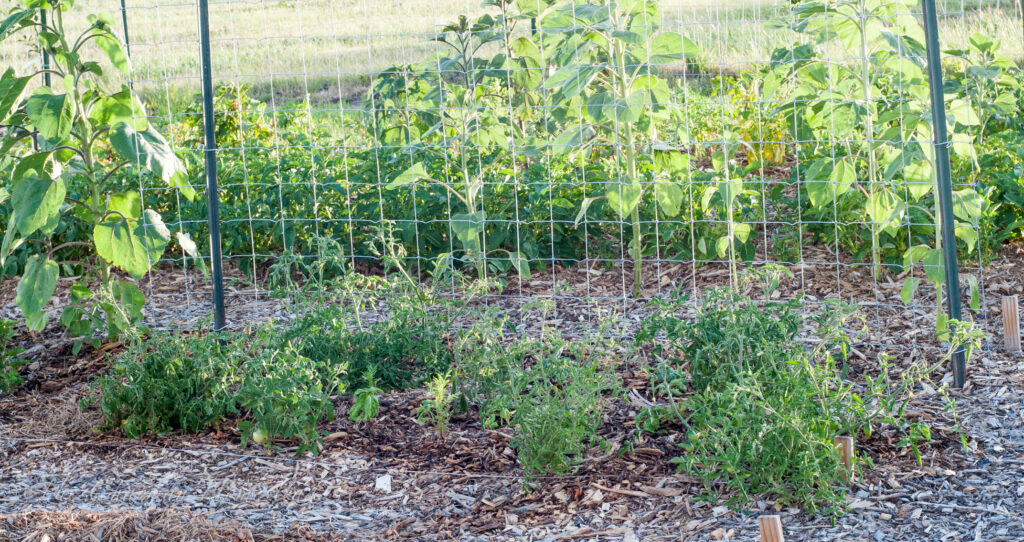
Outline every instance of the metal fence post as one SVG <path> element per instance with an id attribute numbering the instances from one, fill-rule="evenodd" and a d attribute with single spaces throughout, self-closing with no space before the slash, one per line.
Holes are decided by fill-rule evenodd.
<path id="1" fill-rule="evenodd" d="M 927 60 L 931 95 L 932 125 L 935 153 L 935 174 L 937 178 L 938 194 L 947 296 L 947 309 L 951 319 L 962 320 L 959 278 L 954 222 L 949 149 L 946 115 L 936 7 L 935 0 L 923 0 L 923 4 L 926 39 Z M 953 367 L 954 387 L 963 388 L 965 381 L 965 352 L 960 348 L 955 352 L 952 361 Z"/>
<path id="2" fill-rule="evenodd" d="M 131 57 L 129 40 L 127 19 L 126 10 L 126 5 L 125 0 L 121 0 L 121 10 L 124 40 L 126 55 L 130 60 L 130 56 Z"/>
<path id="3" fill-rule="evenodd" d="M 43 76 L 45 87 L 51 87 L 51 75 L 48 70 L 50 69 L 50 62 L 49 55 L 45 47 L 42 50 L 42 66 L 44 70 Z M 40 23 L 45 30 L 47 26 L 47 10 L 41 8 L 40 13 Z"/>
<path id="4" fill-rule="evenodd" d="M 210 237 L 210 252 L 212 271 L 214 315 L 214 331 L 221 331 L 225 326 L 221 237 L 219 219 L 219 191 L 217 177 L 217 163 L 215 133 L 215 115 L 213 107 L 213 89 L 211 61 L 208 0 L 198 0 L 202 89 L 205 140 L 204 146 L 205 169 L 207 184 L 207 200 L 208 222 Z"/>

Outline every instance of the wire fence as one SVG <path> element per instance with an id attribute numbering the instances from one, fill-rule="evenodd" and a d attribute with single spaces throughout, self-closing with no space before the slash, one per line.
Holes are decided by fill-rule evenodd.
<path id="1" fill-rule="evenodd" d="M 169 251 L 164 267 L 143 281 L 150 299 L 174 309 L 162 327 L 192 326 L 218 296 L 201 267 L 220 269 L 214 249 L 222 247 L 229 327 L 249 324 L 267 298 L 269 268 L 285 254 L 313 261 L 339 257 L 364 273 L 380 272 L 382 251 L 400 255 L 420 281 L 452 271 L 499 278 L 505 286 L 483 300 L 519 308 L 528 299 L 551 298 L 557 307 L 598 303 L 626 313 L 640 300 L 717 285 L 738 285 L 743 270 L 776 263 L 794 274 L 787 296 L 801 295 L 810 315 L 832 297 L 860 303 L 870 322 L 866 343 L 920 349 L 934 344 L 936 326 L 963 297 L 975 318 L 986 318 L 985 265 L 992 251 L 975 149 L 999 96 L 989 75 L 1024 56 L 1021 4 L 1006 0 L 939 0 L 936 6 L 937 33 L 927 34 L 929 2 L 877 0 L 781 1 L 757 0 L 574 1 L 520 0 L 412 2 L 242 1 L 93 1 L 81 9 L 119 11 L 132 67 L 128 84 L 184 161 L 197 189 L 216 164 L 218 232 L 209 227 L 207 199 L 187 200 L 180 191 L 141 173 L 136 181 L 145 206 L 160 211 L 171 230 L 190 234 L 208 258 L 200 261 Z M 944 68 L 945 93 L 931 93 L 936 58 Z M 935 112 L 948 116 L 948 137 L 933 133 Z M 199 53 L 208 38 L 209 60 Z"/>

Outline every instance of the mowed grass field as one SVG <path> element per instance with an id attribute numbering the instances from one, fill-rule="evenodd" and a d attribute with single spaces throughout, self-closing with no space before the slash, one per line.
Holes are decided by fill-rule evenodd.
<path id="1" fill-rule="evenodd" d="M 392 65 L 414 63 L 436 52 L 440 46 L 429 39 L 440 29 L 463 13 L 472 17 L 486 12 L 479 0 L 210 0 L 210 10 L 214 77 L 251 85 L 258 97 L 290 104 L 309 95 L 320 103 L 355 99 L 375 72 Z M 136 88 L 152 100 L 163 101 L 173 110 L 175 101 L 189 98 L 199 87 L 199 48 L 195 0 L 127 0 L 127 31 Z M 790 0 L 666 0 L 661 2 L 666 26 L 694 40 L 705 53 L 703 70 L 733 72 L 767 60 L 775 47 L 794 43 L 792 34 L 783 30 L 768 30 L 765 22 L 785 20 Z M 1001 40 L 1004 54 L 1021 61 L 1024 57 L 1024 36 L 1017 0 L 940 0 L 943 47 L 959 49 L 974 32 L 982 32 Z M 27 35 L 0 44 L 0 63 L 23 72 L 41 61 L 32 51 Z M 122 30 L 120 0 L 79 0 L 68 18 L 72 26 L 84 27 L 87 14 L 105 11 L 116 18 L 119 34 Z M 110 83 L 122 83 L 115 74 Z M 521 23 L 520 32 L 529 30 Z"/>

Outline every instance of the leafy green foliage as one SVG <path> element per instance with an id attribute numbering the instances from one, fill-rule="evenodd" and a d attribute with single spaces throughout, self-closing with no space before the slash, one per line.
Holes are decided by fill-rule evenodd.
<path id="1" fill-rule="evenodd" d="M 825 305 L 823 313 L 813 318 L 819 341 L 810 349 L 800 344 L 800 300 L 757 302 L 731 291 L 710 291 L 700 303 L 694 321 L 679 316 L 680 310 L 692 305 L 688 298 L 678 297 L 663 302 L 658 312 L 646 320 L 637 341 L 652 350 L 656 360 L 654 388 L 669 404 L 644 410 L 638 418 L 638 427 L 655 432 L 671 422 L 683 429 L 682 454 L 673 460 L 681 470 L 702 478 L 710 491 L 721 480 L 733 494 L 732 504 L 742 504 L 753 494 L 769 494 L 781 502 L 836 514 L 844 508 L 843 475 L 833 440 L 838 435 L 862 433 L 868 435 L 878 426 L 893 427 L 904 436 L 900 445 L 911 447 L 919 457 L 918 446 L 931 440 L 928 426 L 903 418 L 914 387 L 931 376 L 961 344 L 975 344 L 978 337 L 959 325 L 950 350 L 936 365 L 919 361 L 896 377 L 890 375 L 891 364 L 883 354 L 879 376 L 867 376 L 862 397 L 847 378 L 847 351 L 851 339 L 844 330 L 857 327 L 852 307 L 833 302 Z M 778 280 L 767 275 L 764 290 L 768 298 Z"/>
<path id="2" fill-rule="evenodd" d="M 304 316 L 295 323 L 295 327 L 281 334 L 286 341 L 294 341 L 303 356 L 336 364 L 347 364 L 349 376 L 348 387 L 353 390 L 370 384 L 364 379 L 367 373 L 374 375 L 376 386 L 385 389 L 403 389 L 420 385 L 428 376 L 445 370 L 452 359 L 443 340 L 447 331 L 445 320 L 427 312 L 427 306 L 418 299 L 405 296 L 396 296 L 388 299 L 389 318 L 352 330 L 351 312 L 342 307 L 324 307 Z"/>
<path id="3" fill-rule="evenodd" d="M 43 309 L 52 296 L 59 274 L 77 276 L 75 303 L 65 309 L 61 321 L 74 335 L 87 336 L 93 331 L 104 331 L 112 339 L 139 317 L 144 297 L 119 294 L 111 270 L 118 267 L 138 279 L 159 260 L 171 238 L 158 213 L 150 209 L 142 210 L 137 193 L 116 174 L 130 168 L 148 171 L 189 199 L 196 195 L 185 179 L 185 168 L 160 134 L 146 121 L 146 111 L 126 86 L 117 92 L 107 92 L 98 85 L 104 69 L 100 63 L 86 59 L 93 44 L 116 70 L 127 70 L 127 57 L 112 27 L 113 19 L 106 15 L 90 16 L 85 30 L 76 38 L 66 32 L 63 14 L 73 7 L 71 0 L 46 2 L 25 2 L 26 9 L 17 11 L 5 20 L 0 40 L 21 32 L 37 32 L 38 48 L 55 60 L 53 67 L 23 77 L 8 68 L 0 79 L 0 123 L 10 126 L 0 140 L 11 175 L 8 203 L 9 222 L 0 254 L 0 265 L 5 266 L 12 253 L 28 243 L 43 248 L 27 258 L 17 300 L 31 330 L 40 330 L 49 320 Z M 31 79 L 52 76 L 58 91 L 42 85 L 25 95 Z M 70 229 L 80 232 L 72 241 L 55 243 L 54 238 Z M 52 16 L 45 26 L 38 14 L 47 8 Z M 99 318 L 100 313 L 124 315 L 129 318 Z"/>
<path id="4" fill-rule="evenodd" d="M 161 434 L 176 430 L 197 432 L 237 412 L 236 389 L 242 377 L 238 365 L 239 357 L 234 348 L 221 343 L 239 338 L 232 335 L 190 337 L 159 333 L 146 342 L 133 345 L 112 364 L 110 371 L 96 382 L 101 395 L 99 405 L 110 427 L 117 428 L 132 439 L 151 433 Z"/>
<path id="5" fill-rule="evenodd" d="M 298 454 L 308 451 L 316 452 L 321 437 L 317 427 L 320 422 L 334 420 L 334 408 L 330 398 L 333 394 L 345 391 L 339 377 L 347 370 L 345 365 L 319 360 L 315 361 L 302 355 L 296 343 L 279 341 L 264 330 L 253 343 L 254 351 L 242 367 L 244 378 L 236 393 L 236 401 L 252 420 L 239 421 L 243 447 L 260 431 L 270 443 L 277 438 L 300 440 Z"/>
<path id="6" fill-rule="evenodd" d="M 452 414 L 454 397 L 451 390 L 452 379 L 451 372 L 437 373 L 426 384 L 427 398 L 417 411 L 417 419 L 422 423 L 430 423 L 440 435 L 444 436 L 447 432 Z"/>
<path id="7" fill-rule="evenodd" d="M 495 428 L 505 424 L 514 430 L 512 443 L 527 480 L 542 474 L 565 475 L 575 470 L 589 447 L 598 442 L 597 432 L 602 420 L 604 395 L 619 393 L 621 387 L 611 365 L 599 330 L 583 341 L 566 339 L 554 331 L 546 331 L 541 339 L 517 338 L 512 342 L 502 334 L 508 323 L 496 314 L 485 317 L 456 339 L 456 389 L 465 402 L 479 403 L 481 421 L 485 427 Z"/>
<path id="8" fill-rule="evenodd" d="M 374 375 L 374 370 L 370 367 L 364 376 L 365 386 L 354 391 L 354 401 L 349 411 L 349 419 L 354 422 L 361 422 L 376 418 L 379 411 L 379 398 L 376 396 L 384 391 L 377 387 Z"/>
<path id="9" fill-rule="evenodd" d="M 697 56 L 697 48 L 691 41 L 675 33 L 661 31 L 661 15 L 656 2 L 560 2 L 546 11 L 541 23 L 551 34 L 555 42 L 548 54 L 560 67 L 542 83 L 564 124 L 551 146 L 555 156 L 582 153 L 584 157 L 607 161 L 609 172 L 622 172 L 602 179 L 607 185 L 603 196 L 617 216 L 631 223 L 630 253 L 634 263 L 633 295 L 641 294 L 643 249 L 639 207 L 645 192 L 653 189 L 641 174 L 641 150 L 658 144 L 655 122 L 667 119 L 671 93 L 665 80 L 658 77 L 659 70 L 669 64 Z M 676 179 L 685 180 L 689 171 L 678 170 L 653 188 L 661 210 L 670 216 L 677 215 L 684 193 Z"/>
<path id="10" fill-rule="evenodd" d="M 510 424 L 517 429 L 511 445 L 517 452 L 517 459 L 523 467 L 526 479 L 543 474 L 565 475 L 574 471 L 581 461 L 586 450 L 598 441 L 597 432 L 602 420 L 604 393 L 616 389 L 618 382 L 613 373 L 603 371 L 595 360 L 581 361 L 577 359 L 553 356 L 540 358 L 527 374 L 520 376 L 524 380 L 519 384 L 526 392 L 519 397 Z"/>
<path id="11" fill-rule="evenodd" d="M 150 340 L 132 345 L 96 383 L 101 395 L 99 405 L 110 426 L 133 438 L 148 434 L 174 431 L 197 432 L 233 416 L 244 416 L 239 423 L 244 446 L 258 430 L 271 442 L 275 439 L 299 439 L 301 451 L 316 451 L 319 436 L 316 427 L 323 419 L 333 419 L 333 406 L 329 397 L 344 390 L 340 376 L 345 370 L 344 364 L 314 361 L 301 355 L 294 344 L 283 340 L 265 326 L 251 335 L 233 333 L 185 336 L 157 333 Z"/>
<path id="12" fill-rule="evenodd" d="M 805 154 L 811 157 L 800 181 L 808 196 L 810 219 L 831 222 L 824 234 L 843 236 L 838 241 L 851 247 L 859 257 L 868 248 L 877 273 L 883 264 L 914 265 L 922 248 L 941 252 L 934 179 L 935 168 L 928 103 L 929 87 L 924 61 L 924 31 L 915 19 L 905 16 L 916 1 L 863 2 L 859 0 L 844 0 L 837 2 L 805 1 L 795 7 L 792 29 L 811 38 L 813 42 L 773 53 L 774 76 L 793 85 L 793 101 L 779 107 L 797 121 L 794 129 L 798 139 L 812 141 Z M 963 54 L 964 69 L 954 70 L 946 90 L 953 157 L 977 166 L 974 146 L 983 136 L 988 119 L 1008 110 L 1016 83 L 1007 72 L 1013 65 L 993 54 L 995 44 L 983 37 L 971 38 L 971 52 Z M 969 254 L 978 248 L 977 226 L 988 210 L 983 206 L 958 206 L 956 236 Z M 817 47 L 837 46 L 858 63 L 836 63 L 825 60 Z M 963 197 L 982 200 L 982 196 L 969 187 Z M 866 220 L 870 224 L 866 233 L 859 225 Z"/>
<path id="13" fill-rule="evenodd" d="M 7 320 L 0 320 L 0 395 L 4 395 L 11 392 L 15 388 L 22 383 L 18 370 L 20 366 L 24 365 L 25 361 L 17 359 L 16 356 L 24 350 L 20 348 L 8 348 L 9 344 L 14 336 L 14 322 Z"/>

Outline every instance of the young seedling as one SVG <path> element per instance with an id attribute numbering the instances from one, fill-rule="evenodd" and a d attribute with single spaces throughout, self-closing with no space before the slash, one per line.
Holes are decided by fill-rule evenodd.
<path id="1" fill-rule="evenodd" d="M 422 423 L 431 423 L 440 435 L 446 435 L 452 413 L 452 405 L 454 397 L 451 392 L 452 376 L 451 371 L 435 375 L 428 383 L 427 388 L 428 399 L 421 406 L 418 411 L 418 420 Z"/>

